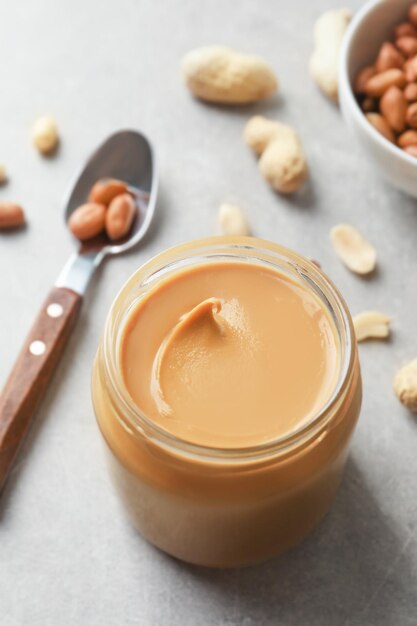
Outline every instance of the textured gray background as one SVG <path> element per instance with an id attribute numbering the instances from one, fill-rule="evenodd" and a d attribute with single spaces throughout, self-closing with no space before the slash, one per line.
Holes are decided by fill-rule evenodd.
<path id="1" fill-rule="evenodd" d="M 48 393 L 0 505 L 0 621 L 3 626 L 233 625 L 331 626 L 348 625 L 406 626 L 417 623 L 417 421 L 396 400 L 391 390 L 392 375 L 405 360 L 417 356 L 417 203 L 390 188 L 376 176 L 342 121 L 339 112 L 320 95 L 308 76 L 307 61 L 311 49 L 313 21 L 329 4 L 328 0 L 227 0 L 127 0 L 1 1 L 0 33 L 1 82 L 0 159 L 8 165 L 11 180 L 0 196 L 20 201 L 28 211 L 29 227 L 16 235 L 0 235 L 0 378 L 3 383 L 34 315 L 72 248 L 62 221 L 62 198 L 71 177 L 89 151 L 111 131 L 125 126 L 144 130 L 154 142 L 160 168 L 161 186 L 156 224 L 140 250 L 106 264 L 96 277 L 56 379 Z M 353 443 L 347 474 L 334 506 L 320 528 L 300 547 L 273 562 L 240 571 L 211 571 L 183 565 L 149 547 L 129 526 L 107 481 L 100 442 L 90 403 L 90 369 L 107 311 L 119 287 L 140 264 L 167 246 L 213 233 L 218 203 L 229 200 L 244 206 L 255 233 L 316 257 L 342 290 L 353 312 L 377 307 L 394 316 L 393 341 L 360 346 L 365 392 L 362 415 Z M 279 96 L 267 103 L 236 110 L 207 106 L 193 100 L 181 84 L 178 68 L 181 55 L 194 46 L 219 42 L 264 55 L 275 68 L 282 84 Z M 292 123 L 299 130 L 311 168 L 311 183 L 294 199 L 279 198 L 266 186 L 241 138 L 243 123 L 256 111 Z M 373 280 L 362 280 L 350 274 L 335 258 L 327 238 L 330 227 L 344 221 L 359 226 L 379 250 L 380 270 Z M 29 136 L 33 118 L 48 111 L 56 116 L 62 135 L 62 146 L 54 159 L 41 159 L 31 146 Z M 354 10 L 361 0 L 348 0 Z"/>

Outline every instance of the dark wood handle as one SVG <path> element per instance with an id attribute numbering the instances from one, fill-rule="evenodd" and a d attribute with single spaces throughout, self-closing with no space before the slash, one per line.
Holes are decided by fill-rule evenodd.
<path id="1" fill-rule="evenodd" d="M 71 328 L 77 316 L 82 300 L 80 295 L 66 288 L 53 288 L 45 302 L 33 326 L 0 396 L 0 492 L 3 486 L 19 448 L 26 434 L 37 405 L 44 395 L 69 336 Z"/>

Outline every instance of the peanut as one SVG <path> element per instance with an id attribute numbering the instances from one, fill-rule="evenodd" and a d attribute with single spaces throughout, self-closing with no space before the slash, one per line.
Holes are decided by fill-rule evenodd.
<path id="1" fill-rule="evenodd" d="M 410 145 L 404 149 L 405 151 L 405 152 L 414 157 L 417 157 L 417 145 Z"/>
<path id="2" fill-rule="evenodd" d="M 392 68 L 370 78 L 366 83 L 365 90 L 366 95 L 373 97 L 380 97 L 392 86 L 403 87 L 407 81 L 404 72 L 401 70 L 396 68 Z"/>
<path id="3" fill-rule="evenodd" d="M 247 144 L 253 149 L 256 154 L 260 155 L 259 168 L 262 174 L 272 188 L 279 192 L 286 194 L 292 193 L 299 189 L 306 179 L 308 170 L 301 144 L 295 131 L 290 126 L 277 122 L 273 122 L 261 116 L 255 116 L 247 122 L 244 132 L 244 138 Z"/>
<path id="4" fill-rule="evenodd" d="M 393 132 L 385 118 L 381 115 L 377 113 L 367 113 L 366 117 L 373 127 L 389 141 L 395 143 L 395 136 Z"/>
<path id="5" fill-rule="evenodd" d="M 417 129 L 417 103 L 413 103 L 408 106 L 406 113 L 406 119 L 408 126 L 409 126 L 414 129 Z"/>
<path id="6" fill-rule="evenodd" d="M 24 212 L 21 206 L 11 202 L 0 202 L 0 229 L 9 229 L 17 227 L 23 225 L 25 222 L 25 217 Z"/>
<path id="7" fill-rule="evenodd" d="M 397 25 L 394 30 L 395 38 L 397 39 L 401 37 L 406 36 L 417 37 L 417 31 L 416 27 L 412 24 L 408 22 L 404 22 Z"/>
<path id="8" fill-rule="evenodd" d="M 191 51 L 183 59 L 181 68 L 184 81 L 194 96 L 206 101 L 227 104 L 242 104 L 255 102 L 269 97 L 277 91 L 278 81 L 271 67 L 260 57 L 239 53 L 226 47 L 214 46 L 208 46 Z"/>
<path id="9" fill-rule="evenodd" d="M 7 171 L 5 165 L 0 163 L 0 185 L 4 185 L 7 181 L 8 180 Z"/>
<path id="10" fill-rule="evenodd" d="M 403 133 L 402 133 L 398 139 L 398 145 L 402 148 L 404 149 L 412 145 L 417 145 L 417 131 L 413 130 L 408 130 Z"/>
<path id="11" fill-rule="evenodd" d="M 367 113 L 370 112 L 374 112 L 376 108 L 376 102 L 373 98 L 366 97 L 363 101 L 361 105 L 363 111 Z"/>
<path id="12" fill-rule="evenodd" d="M 417 412 L 417 358 L 400 369 L 394 377 L 393 386 L 395 393 L 402 404 L 412 411 Z"/>
<path id="13" fill-rule="evenodd" d="M 313 78 L 316 83 L 320 88 L 331 100 L 338 101 L 338 70 L 340 49 L 343 37 L 351 18 L 351 12 L 345 9 L 331 10 L 322 14 L 315 23 L 314 34 L 315 49 L 310 59 L 310 71 Z"/>
<path id="14" fill-rule="evenodd" d="M 404 90 L 404 96 L 406 100 L 406 101 L 411 102 L 417 101 L 417 83 L 412 82 L 407 85 Z"/>
<path id="15" fill-rule="evenodd" d="M 349 225 L 341 224 L 331 229 L 330 236 L 331 242 L 336 253 L 349 269 L 354 272 L 363 275 L 371 273 L 375 269 L 376 263 L 376 252 L 372 245 L 366 240 L 358 230 Z"/>
<path id="16" fill-rule="evenodd" d="M 366 86 L 367 82 L 370 78 L 376 74 L 375 66 L 365 66 L 359 73 L 356 78 L 354 85 L 354 89 L 355 93 L 360 94 L 365 94 Z"/>
<path id="17" fill-rule="evenodd" d="M 102 204 L 91 202 L 89 202 L 78 207 L 71 215 L 68 221 L 68 225 L 71 231 L 79 240 L 83 241 L 94 237 L 102 232 L 104 228 L 105 222 L 106 207 Z"/>
<path id="18" fill-rule="evenodd" d="M 399 37 L 396 41 L 396 47 L 407 57 L 411 57 L 417 54 L 417 38 L 413 36 L 405 36 L 403 37 Z"/>
<path id="19" fill-rule="evenodd" d="M 374 64 L 364 67 L 357 75 L 353 85 L 353 90 L 358 96 L 358 103 L 370 123 L 388 140 L 414 157 L 417 156 L 417 1 L 409 9 L 409 21 L 400 23 L 394 28 L 395 34 L 395 45 L 387 40 L 381 46 Z"/>
<path id="20" fill-rule="evenodd" d="M 103 178 L 96 182 L 91 189 L 88 198 L 89 202 L 103 204 L 107 207 L 115 197 L 126 192 L 128 187 L 125 182 L 117 179 L 109 178 Z"/>
<path id="21" fill-rule="evenodd" d="M 411 22 L 415 25 L 417 25 L 417 3 L 415 3 L 411 5 L 408 12 L 408 17 L 410 21 Z"/>
<path id="22" fill-rule="evenodd" d="M 56 148 L 59 140 L 57 126 L 54 118 L 48 116 L 44 116 L 37 119 L 32 130 L 32 142 L 41 154 L 49 154 Z"/>
<path id="23" fill-rule="evenodd" d="M 353 322 L 356 338 L 358 342 L 368 339 L 384 339 L 389 337 L 391 318 L 377 311 L 365 311 L 353 317 Z"/>
<path id="24" fill-rule="evenodd" d="M 112 240 L 118 240 L 125 236 L 129 231 L 131 227 L 137 211 L 137 208 L 134 200 L 128 192 L 117 196 L 111 201 L 105 216 L 105 227 L 108 237 Z"/>
<path id="25" fill-rule="evenodd" d="M 379 52 L 375 65 L 376 72 L 379 73 L 392 68 L 402 68 L 405 60 L 404 57 L 397 49 L 393 44 L 389 42 L 385 42 L 382 46 Z"/>
<path id="26" fill-rule="evenodd" d="M 406 61 L 404 65 L 404 70 L 406 77 L 407 82 L 412 82 L 417 80 L 417 57 L 415 56 Z"/>
<path id="27" fill-rule="evenodd" d="M 380 101 L 380 111 L 392 129 L 397 132 L 402 132 L 405 128 L 407 108 L 407 104 L 402 90 L 394 86 L 388 89 L 382 97 Z"/>
<path id="28" fill-rule="evenodd" d="M 232 236 L 246 236 L 250 235 L 250 228 L 242 210 L 238 206 L 224 203 L 219 207 L 218 218 L 218 223 L 222 234 Z"/>

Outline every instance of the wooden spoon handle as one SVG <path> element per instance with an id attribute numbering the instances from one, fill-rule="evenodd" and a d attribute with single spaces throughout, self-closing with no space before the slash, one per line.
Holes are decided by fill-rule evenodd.
<path id="1" fill-rule="evenodd" d="M 56 368 L 57 363 L 63 351 L 72 326 L 76 319 L 83 297 L 72 290 L 60 287 L 53 288 L 42 307 L 8 379 L 0 397 L 0 492 L 3 486 L 19 448 L 26 434 L 37 405 L 43 397 Z"/>

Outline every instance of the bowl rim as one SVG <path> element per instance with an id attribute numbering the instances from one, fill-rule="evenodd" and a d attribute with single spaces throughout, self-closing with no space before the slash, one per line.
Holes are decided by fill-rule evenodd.
<path id="1" fill-rule="evenodd" d="M 352 40 L 358 28 L 373 10 L 387 1 L 385 0 L 370 0 L 366 4 L 357 11 L 351 20 L 343 39 L 340 53 L 339 72 L 339 85 L 340 91 L 344 93 L 346 97 L 348 105 L 356 121 L 363 129 L 382 149 L 387 151 L 394 157 L 413 167 L 417 167 L 417 158 L 409 154 L 395 144 L 389 141 L 370 124 L 362 110 L 360 108 L 354 93 L 348 74 L 348 58 L 352 43 Z"/>

